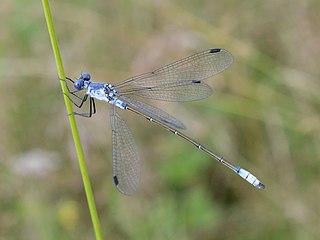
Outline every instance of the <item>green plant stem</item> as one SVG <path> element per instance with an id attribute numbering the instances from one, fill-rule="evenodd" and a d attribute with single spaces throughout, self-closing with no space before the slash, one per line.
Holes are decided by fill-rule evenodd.
<path id="1" fill-rule="evenodd" d="M 103 239 L 99 220 L 96 208 L 93 194 L 90 182 L 85 160 L 81 143 L 74 115 L 71 114 L 73 111 L 72 105 L 68 98 L 65 94 L 68 94 L 67 88 L 64 82 L 60 81 L 62 90 L 64 94 L 64 99 L 67 111 L 69 115 L 69 120 L 74 141 L 78 159 L 81 173 L 86 195 L 90 213 L 92 221 L 96 239 L 101 240 Z M 42 0 L 42 3 L 49 33 L 50 38 L 57 67 L 59 76 L 60 79 L 65 79 L 65 75 L 60 54 L 57 40 L 54 28 L 48 0 Z"/>

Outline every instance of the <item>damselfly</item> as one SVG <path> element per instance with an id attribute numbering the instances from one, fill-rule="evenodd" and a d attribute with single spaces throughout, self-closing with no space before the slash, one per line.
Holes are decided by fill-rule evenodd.
<path id="1" fill-rule="evenodd" d="M 189 142 L 216 160 L 232 170 L 258 189 L 264 189 L 265 185 L 256 178 L 253 174 L 216 154 L 201 144 L 179 131 L 178 129 L 185 129 L 184 124 L 174 117 L 159 108 L 152 106 L 134 98 L 135 96 L 152 99 L 175 102 L 190 101 L 206 98 L 212 94 L 212 89 L 202 81 L 221 72 L 230 66 L 233 61 L 232 55 L 227 51 L 223 49 L 211 49 L 193 55 L 160 68 L 154 71 L 130 78 L 117 84 L 113 85 L 106 83 L 98 83 L 91 81 L 91 77 L 89 73 L 85 72 L 76 80 L 66 79 L 72 82 L 75 90 L 71 91 L 66 81 L 66 85 L 69 93 L 78 99 L 78 104 L 67 95 L 74 105 L 81 109 L 85 101 L 89 100 L 89 112 L 85 113 L 72 113 L 79 116 L 90 117 L 96 112 L 95 99 L 105 101 L 111 104 L 110 118 L 112 133 L 112 157 L 113 179 L 116 186 L 120 192 L 127 195 L 131 195 L 136 191 L 140 181 L 140 160 L 135 141 L 127 125 L 117 112 L 117 108 L 133 112 L 157 124 Z M 76 94 L 81 91 L 85 91 L 85 95 L 82 97 Z"/>

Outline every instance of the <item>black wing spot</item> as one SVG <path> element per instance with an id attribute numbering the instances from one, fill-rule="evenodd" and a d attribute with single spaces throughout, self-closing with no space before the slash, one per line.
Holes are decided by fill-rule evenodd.
<path id="1" fill-rule="evenodd" d="M 199 80 L 192 80 L 192 83 L 201 83 L 201 81 Z"/>
<path id="2" fill-rule="evenodd" d="M 221 51 L 221 49 L 212 49 L 211 48 L 210 53 L 216 53 Z"/>
<path id="3" fill-rule="evenodd" d="M 118 186 L 119 182 L 117 176 L 114 176 L 113 179 L 116 186 Z"/>

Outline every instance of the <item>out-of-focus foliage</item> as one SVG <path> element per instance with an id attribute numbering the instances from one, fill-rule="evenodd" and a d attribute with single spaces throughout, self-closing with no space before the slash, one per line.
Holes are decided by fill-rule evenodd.
<path id="1" fill-rule="evenodd" d="M 320 4 L 318 0 L 268 1 L 214 1 L 210 0 L 190 1 L 149 1 L 145 0 L 87 1 L 51 1 L 52 11 L 65 69 L 69 77 L 77 77 L 83 71 L 90 71 L 94 80 L 115 83 L 133 75 L 142 73 L 208 48 L 222 47 L 232 52 L 236 61 L 228 70 L 207 81 L 216 90 L 212 97 L 198 102 L 175 104 L 159 102 L 153 103 L 182 119 L 188 128 L 187 133 L 218 153 L 249 170 L 259 177 L 268 186 L 265 191 L 258 191 L 234 174 L 182 140 L 136 115 L 120 112 L 134 133 L 142 157 L 142 173 L 141 186 L 133 197 L 122 196 L 113 185 L 111 169 L 111 139 L 109 127 L 108 105 L 97 103 L 98 113 L 91 119 L 78 119 L 79 126 L 105 239 L 318 239 L 320 235 L 320 166 L 319 162 L 320 104 L 320 46 Z M 1 94 L 0 108 L 0 239 L 90 239 L 94 237 L 54 61 L 40 1 L 5 1 L 1 2 L 0 68 Z"/>

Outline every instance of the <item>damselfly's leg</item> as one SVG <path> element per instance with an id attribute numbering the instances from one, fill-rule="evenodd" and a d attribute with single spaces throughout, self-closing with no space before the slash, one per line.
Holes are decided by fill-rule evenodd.
<path id="1" fill-rule="evenodd" d="M 82 113 L 74 112 L 68 115 L 76 115 L 89 118 L 93 116 L 92 115 L 96 113 L 95 101 L 94 100 L 92 97 L 89 97 L 89 112 L 85 113 Z M 86 94 L 81 103 L 79 106 L 75 104 L 75 103 L 71 101 L 74 105 L 80 108 L 81 108 L 83 104 L 87 99 L 87 96 L 89 95 Z"/>
<path id="2" fill-rule="evenodd" d="M 67 81 L 64 79 L 60 79 L 60 81 L 63 81 L 69 93 L 73 96 L 82 101 L 80 103 L 76 103 L 69 95 L 64 93 L 65 96 L 69 99 L 72 104 L 79 108 L 81 108 L 83 105 L 87 100 L 89 95 L 87 94 L 86 94 L 82 97 L 76 94 L 78 92 L 83 91 L 81 90 L 76 90 L 72 91 L 68 86 Z M 77 115 L 90 118 L 92 115 L 96 113 L 96 111 L 95 102 L 93 98 L 89 97 L 89 112 L 82 113 L 74 112 L 68 115 Z M 75 82 L 70 78 L 66 77 L 67 80 L 73 83 Z"/>
<path id="3" fill-rule="evenodd" d="M 68 98 L 73 104 L 79 108 L 81 108 L 83 104 L 87 99 L 88 95 L 87 94 L 83 96 L 83 97 L 76 94 L 78 92 L 83 91 L 81 90 L 77 90 L 71 91 L 69 87 L 68 86 L 67 81 L 63 79 L 60 79 L 60 81 L 64 82 L 67 89 L 70 94 L 74 96 L 78 99 L 81 100 L 80 104 L 78 104 L 72 99 L 71 98 L 69 95 L 64 93 L 65 96 L 68 97 Z M 75 82 L 71 79 L 67 77 L 66 78 L 66 79 L 73 83 Z"/>
<path id="4" fill-rule="evenodd" d="M 95 102 L 93 98 L 90 98 L 90 101 L 92 101 L 93 112 L 91 113 L 94 114 L 96 113 L 96 109 Z"/>
<path id="5" fill-rule="evenodd" d="M 71 99 L 70 96 L 69 96 L 65 94 L 65 97 L 66 95 L 69 99 L 76 107 L 81 108 L 85 102 L 86 102 L 89 95 L 87 94 L 84 95 L 83 98 L 80 98 L 81 100 L 80 104 L 78 104 Z M 90 107 L 91 105 L 91 99 L 90 101 Z"/>
<path id="6" fill-rule="evenodd" d="M 64 79 L 60 79 L 60 81 L 64 82 L 67 89 L 70 94 L 81 100 L 82 100 L 82 97 L 78 96 L 76 93 L 82 90 L 76 90 L 72 91 L 69 87 L 66 80 Z M 67 77 L 66 78 L 66 79 L 72 82 L 73 83 L 75 82 L 71 79 Z M 65 94 L 69 99 L 71 98 L 69 96 Z"/>

